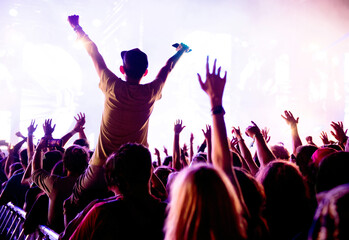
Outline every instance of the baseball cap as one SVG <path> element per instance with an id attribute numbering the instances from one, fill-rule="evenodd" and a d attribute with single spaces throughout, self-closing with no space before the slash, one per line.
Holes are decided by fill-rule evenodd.
<path id="1" fill-rule="evenodd" d="M 127 74 L 129 75 L 133 75 L 141 77 L 144 73 L 145 71 L 148 67 L 148 62 L 147 55 L 139 49 L 135 48 L 128 51 L 123 51 L 121 52 L 121 56 L 123 60 L 123 65 Z"/>

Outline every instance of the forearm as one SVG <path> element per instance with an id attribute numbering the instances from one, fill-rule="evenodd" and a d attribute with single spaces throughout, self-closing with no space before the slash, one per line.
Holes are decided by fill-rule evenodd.
<path id="1" fill-rule="evenodd" d="M 182 49 L 178 51 L 172 57 L 168 59 L 165 65 L 160 71 L 157 76 L 157 78 L 161 79 L 166 80 L 168 75 L 172 70 L 185 51 L 186 50 Z"/>
<path id="2" fill-rule="evenodd" d="M 194 154 L 193 146 L 193 142 L 191 140 L 190 145 L 190 152 L 189 156 L 190 154 L 189 162 L 193 162 L 192 161 Z"/>
<path id="3" fill-rule="evenodd" d="M 36 149 L 36 152 L 35 150 L 34 155 L 32 163 L 32 173 L 37 170 L 42 168 L 42 160 L 41 162 L 42 154 L 42 150 L 40 149 Z"/>
<path id="4" fill-rule="evenodd" d="M 263 134 L 257 134 L 255 137 L 256 141 L 257 153 L 258 158 L 262 167 L 266 165 L 273 160 L 275 160 L 275 156 L 274 155 L 267 145 L 263 136 L 261 135 Z"/>
<path id="5" fill-rule="evenodd" d="M 175 133 L 174 140 L 173 154 L 172 167 L 173 168 L 178 171 L 182 170 L 181 169 L 180 154 L 179 138 L 179 134 L 177 133 Z"/>
<path id="6" fill-rule="evenodd" d="M 245 141 L 242 139 L 240 139 L 238 143 L 239 144 L 240 152 L 242 156 L 249 168 L 253 176 L 257 173 L 259 169 L 255 162 L 253 160 L 252 155 L 247 146 L 246 145 Z"/>
<path id="7" fill-rule="evenodd" d="M 28 149 L 27 147 L 28 159 L 28 164 L 32 158 L 34 154 L 34 148 L 33 139 L 33 135 L 29 133 L 28 134 L 27 141 Z"/>
<path id="8" fill-rule="evenodd" d="M 66 134 L 61 138 L 62 142 L 62 146 L 66 146 L 65 145 L 69 140 L 69 139 L 77 133 L 75 130 L 72 130 Z"/>
<path id="9" fill-rule="evenodd" d="M 208 140 L 207 145 L 207 159 L 208 163 L 212 164 L 212 144 L 211 140 Z"/>
<path id="10" fill-rule="evenodd" d="M 83 129 L 79 131 L 79 138 L 82 139 L 86 139 L 87 141 L 87 137 L 84 130 Z"/>
<path id="11" fill-rule="evenodd" d="M 292 140 L 293 154 L 296 155 L 296 151 L 297 147 L 302 146 L 302 143 L 298 133 L 298 129 L 297 126 L 292 126 L 294 127 L 291 127 Z"/>
<path id="12" fill-rule="evenodd" d="M 90 56 L 93 62 L 99 77 L 101 77 L 101 71 L 106 68 L 107 68 L 103 58 L 99 52 L 97 47 L 96 45 L 88 36 L 79 25 L 75 27 L 74 30 L 77 34 L 79 40 L 82 41 L 83 45 Z"/>

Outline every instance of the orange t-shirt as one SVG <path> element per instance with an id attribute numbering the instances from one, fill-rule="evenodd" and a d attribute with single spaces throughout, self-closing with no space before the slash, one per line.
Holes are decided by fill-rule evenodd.
<path id="1" fill-rule="evenodd" d="M 139 143 L 148 146 L 147 138 L 149 118 L 153 109 L 155 101 L 160 99 L 165 80 L 158 78 L 150 83 L 142 85 L 141 84 L 133 85 L 119 78 L 108 69 L 104 69 L 102 73 L 99 85 L 105 96 L 104 108 L 98 141 L 95 151 L 91 159 L 90 164 L 95 165 L 103 165 L 108 156 L 119 148 L 123 144 L 130 142 L 135 143 Z"/>

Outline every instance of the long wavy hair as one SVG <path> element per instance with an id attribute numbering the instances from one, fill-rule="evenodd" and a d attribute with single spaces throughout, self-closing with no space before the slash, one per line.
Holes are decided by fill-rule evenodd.
<path id="1" fill-rule="evenodd" d="M 244 239 L 246 234 L 245 231 L 245 221 L 242 215 L 242 207 L 233 186 L 227 176 L 222 172 L 207 165 L 199 164 L 181 171 L 175 179 L 170 194 L 170 203 L 168 207 L 168 216 L 164 227 L 166 240 L 196 240 L 215 239 L 213 240 L 228 239 Z"/>

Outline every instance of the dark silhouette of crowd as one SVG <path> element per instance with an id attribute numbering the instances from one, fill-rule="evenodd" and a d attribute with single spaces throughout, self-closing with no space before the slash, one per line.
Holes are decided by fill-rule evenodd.
<path id="1" fill-rule="evenodd" d="M 285 111 L 280 118 L 291 128 L 291 135 L 284 137 L 292 139 L 292 149 L 286 149 L 283 144 L 269 145 L 269 129 L 262 129 L 254 122 L 244 131 L 238 126 L 233 126 L 229 137 L 224 117 L 225 111 L 222 102 L 227 75 L 217 64 L 217 59 L 211 64 L 207 56 L 205 76 L 198 74 L 198 84 L 208 96 L 208 112 L 211 108 L 212 124 L 203 126 L 202 144 L 194 150 L 192 133 L 188 145 L 180 143 L 180 135 L 185 126 L 181 119 L 175 120 L 172 156 L 164 146 L 164 158 L 156 147 L 154 151 L 156 158 L 152 160 L 147 140 L 148 124 L 155 102 L 161 98 L 161 93 L 169 74 L 183 54 L 192 51 L 186 44 L 175 44 L 176 52 L 165 64 L 153 81 L 147 84 L 139 83 L 147 73 L 148 62 L 146 54 L 137 48 L 120 53 L 124 64 L 120 68 L 124 80 L 118 77 L 108 69 L 96 45 L 83 30 L 79 23 L 79 15 L 68 16 L 68 21 L 91 58 L 100 79 L 99 86 L 105 96 L 105 102 L 97 147 L 90 146 L 84 130 L 86 115 L 80 112 L 75 118 L 76 123 L 72 130 L 59 139 L 53 139 L 52 134 L 55 128 L 50 118 L 43 123 L 44 135 L 36 146 L 33 142 L 33 136 L 38 126 L 34 120 L 29 124 L 26 136 L 19 132 L 15 134 L 22 140 L 14 145 L 9 144 L 7 155 L 1 153 L 0 168 L 1 193 L 0 200 L 1 205 L 11 202 L 27 212 L 26 220 L 23 226 L 26 234 L 34 232 L 39 225 L 46 225 L 60 235 L 60 239 L 164 239 L 168 240 L 235 239 L 267 240 L 318 239 L 349 239 L 349 142 L 342 122 L 331 122 L 332 134 L 337 141 L 330 141 L 326 132 L 319 132 L 323 145 L 317 146 L 309 135 L 302 141 L 297 128 L 299 118 L 294 117 L 291 111 Z M 257 152 L 252 152 L 245 142 L 246 137 L 253 139 Z M 67 143 L 75 134 L 79 134 L 73 144 L 67 147 Z"/>

